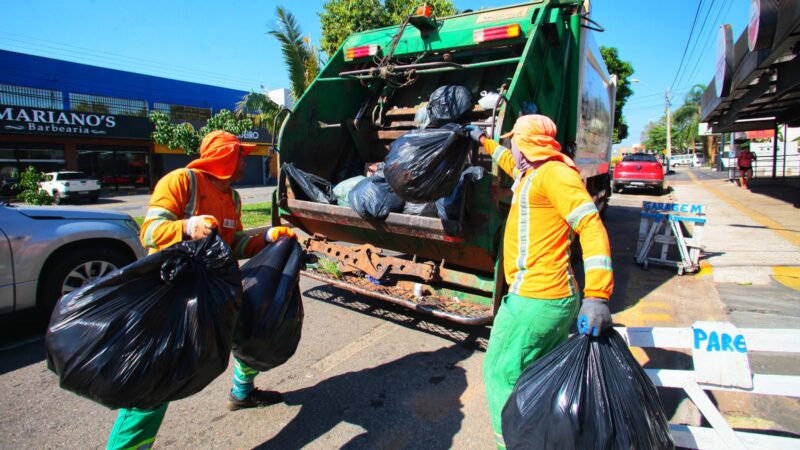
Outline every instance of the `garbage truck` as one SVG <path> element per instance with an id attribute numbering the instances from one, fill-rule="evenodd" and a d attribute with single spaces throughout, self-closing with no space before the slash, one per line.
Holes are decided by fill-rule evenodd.
<path id="1" fill-rule="evenodd" d="M 280 124 L 275 148 L 282 168 L 289 164 L 305 173 L 324 190 L 355 176 L 369 175 L 386 156 L 395 140 L 421 126 L 418 114 L 438 87 L 450 85 L 465 86 L 474 97 L 474 105 L 457 122 L 484 127 L 495 140 L 511 129 L 518 116 L 533 113 L 548 115 L 557 125 L 562 151 L 573 157 L 589 192 L 602 212 L 610 196 L 609 170 L 617 77 L 609 75 L 592 35 L 603 30 L 591 17 L 588 2 L 573 0 L 541 0 L 506 7 L 468 11 L 448 17 L 438 17 L 427 5 L 414 10 L 398 25 L 349 35 L 294 106 L 275 122 Z M 512 198 L 512 180 L 481 150 L 472 145 L 467 164 L 484 167 L 488 175 L 464 186 L 458 217 L 446 219 L 393 212 L 384 220 L 363 220 L 351 207 L 308 197 L 283 168 L 273 197 L 272 224 L 289 223 L 308 234 L 300 242 L 318 260 L 302 273 L 309 278 L 462 324 L 481 325 L 489 323 L 507 290 L 502 269 L 502 232 Z"/>

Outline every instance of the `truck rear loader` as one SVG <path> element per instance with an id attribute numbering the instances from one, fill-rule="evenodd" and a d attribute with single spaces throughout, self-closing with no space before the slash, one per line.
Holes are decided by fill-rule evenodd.
<path id="1" fill-rule="evenodd" d="M 489 109 L 477 103 L 458 122 L 483 126 L 495 140 L 511 129 L 518 116 L 535 112 L 549 116 L 557 125 L 562 150 L 575 159 L 588 190 L 602 212 L 610 196 L 609 169 L 614 113 L 616 78 L 609 75 L 591 34 L 603 29 L 593 21 L 582 0 L 542 0 L 513 6 L 469 12 L 441 18 L 428 14 L 430 8 L 421 8 L 398 25 L 352 34 L 332 57 L 282 122 L 276 146 L 281 164 L 289 163 L 334 184 L 364 173 L 368 166 L 385 158 L 393 141 L 418 126 L 415 116 L 434 90 L 443 85 L 464 85 L 477 100 L 484 91 L 499 94 Z M 273 224 L 289 222 L 310 235 L 301 241 L 305 248 L 327 261 L 303 272 L 307 276 L 346 289 L 460 323 L 477 325 L 488 324 L 507 289 L 502 270 L 502 231 L 512 197 L 511 181 L 481 149 L 472 149 L 468 164 L 483 166 L 489 175 L 466 187 L 457 221 L 391 212 L 385 221 L 366 221 L 349 207 L 311 201 L 295 188 L 282 169 L 273 199 Z M 333 264 L 336 270 L 322 270 Z"/>

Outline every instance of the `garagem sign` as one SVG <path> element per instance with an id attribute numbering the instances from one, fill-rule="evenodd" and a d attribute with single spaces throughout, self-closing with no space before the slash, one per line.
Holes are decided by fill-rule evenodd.
<path id="1" fill-rule="evenodd" d="M 153 128 L 146 117 L 118 116 L 106 114 L 55 110 L 14 106 L 0 105 L 0 132 L 8 133 L 59 135 L 128 138 L 139 138 L 148 139 Z"/>

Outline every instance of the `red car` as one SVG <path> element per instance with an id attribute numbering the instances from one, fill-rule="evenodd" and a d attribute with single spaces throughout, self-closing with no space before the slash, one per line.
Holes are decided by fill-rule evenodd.
<path id="1" fill-rule="evenodd" d="M 664 187 L 664 168 L 655 155 L 647 154 L 632 154 L 624 157 L 622 161 L 616 164 L 613 171 L 612 188 L 614 192 L 618 192 L 624 188 L 647 188 L 654 189 L 657 195 L 662 195 Z"/>

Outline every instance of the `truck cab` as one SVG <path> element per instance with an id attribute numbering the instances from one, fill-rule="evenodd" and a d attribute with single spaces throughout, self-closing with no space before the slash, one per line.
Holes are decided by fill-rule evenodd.
<path id="1" fill-rule="evenodd" d="M 365 173 L 365 169 L 385 158 L 394 140 L 420 125 L 415 119 L 435 89 L 445 85 L 465 86 L 473 96 L 474 105 L 458 122 L 485 127 L 496 141 L 521 115 L 535 113 L 547 115 L 558 125 L 558 141 L 579 167 L 583 179 L 599 207 L 604 207 L 610 194 L 609 169 L 614 111 L 615 77 L 609 75 L 591 34 L 597 27 L 580 1 L 539 1 L 507 7 L 482 10 L 442 18 L 431 15 L 410 15 L 400 25 L 353 34 L 345 41 L 282 122 L 277 144 L 281 166 L 287 163 L 334 184 Z M 303 242 L 306 249 L 337 265 L 339 276 L 312 268 L 304 272 L 307 276 L 360 293 L 461 323 L 477 325 L 488 323 L 506 290 L 502 269 L 501 232 L 511 203 L 511 181 L 482 150 L 473 147 L 467 165 L 484 167 L 488 175 L 466 187 L 457 221 L 391 212 L 385 221 L 364 221 L 349 207 L 312 201 L 295 187 L 282 169 L 273 201 L 273 224 L 288 222 L 310 234 Z M 498 94 L 494 103 L 479 102 L 482 92 Z"/>

